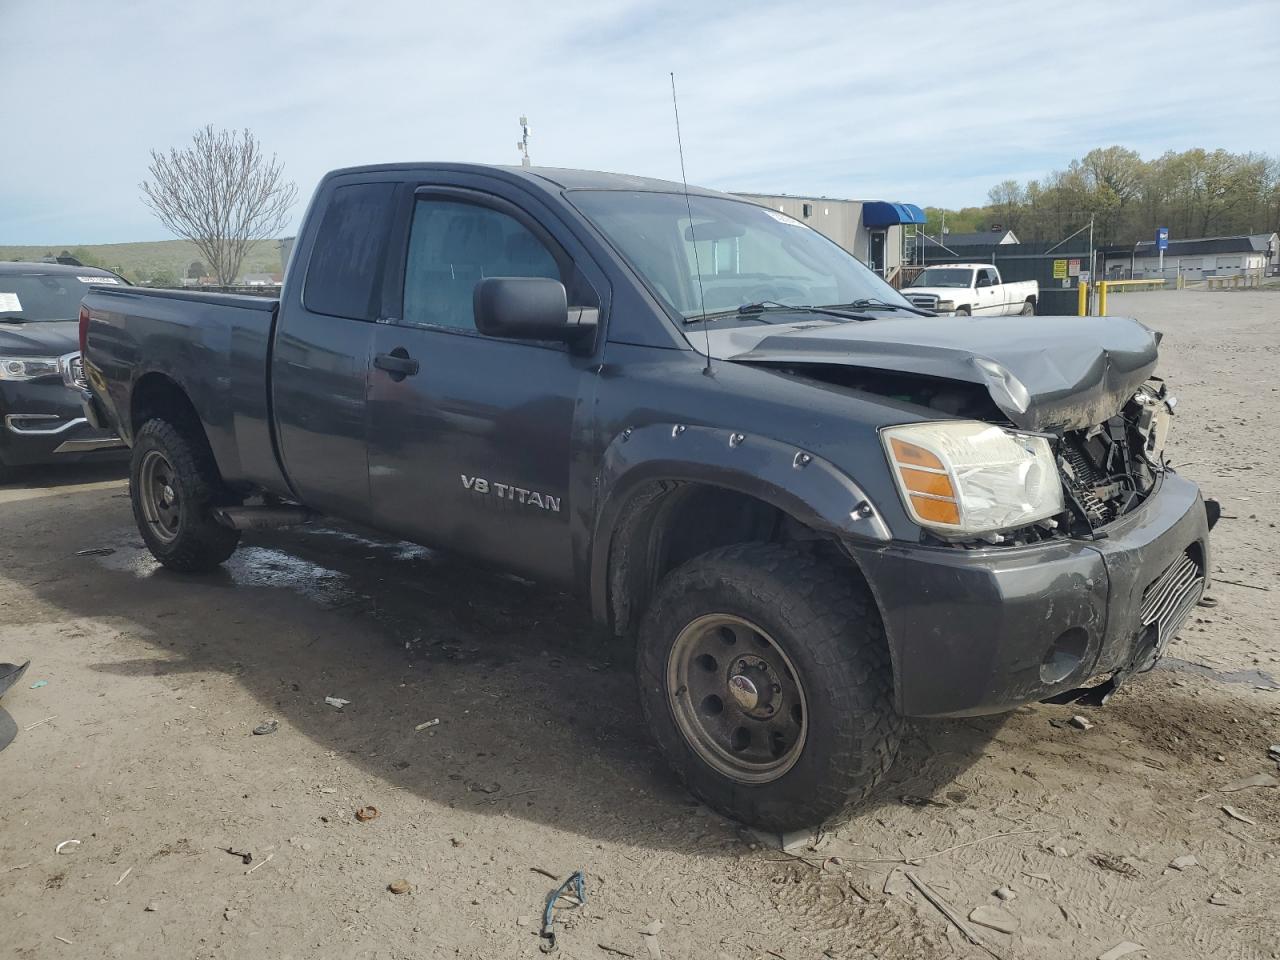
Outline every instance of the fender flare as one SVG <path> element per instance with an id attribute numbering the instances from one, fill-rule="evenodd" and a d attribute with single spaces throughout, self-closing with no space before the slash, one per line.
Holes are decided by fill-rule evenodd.
<path id="1" fill-rule="evenodd" d="M 618 531 L 630 518 L 627 509 L 659 483 L 693 482 L 725 488 L 766 502 L 811 528 L 836 537 L 874 543 L 889 543 L 891 535 L 875 504 L 852 478 L 828 461 L 801 448 L 766 437 L 704 426 L 673 423 L 655 423 L 621 431 L 604 451 L 596 483 L 597 499 L 589 562 L 589 587 L 593 617 L 603 623 L 610 623 L 610 562 Z"/>

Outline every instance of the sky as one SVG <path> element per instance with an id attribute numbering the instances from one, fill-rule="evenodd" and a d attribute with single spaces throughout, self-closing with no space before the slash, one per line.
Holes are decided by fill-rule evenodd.
<path id="1" fill-rule="evenodd" d="M 252 130 L 300 188 L 294 226 L 321 174 L 332 168 L 368 162 L 428 160 L 518 163 L 519 115 L 530 117 L 532 162 L 679 179 L 669 73 L 675 71 L 689 182 L 718 189 L 891 200 L 955 207 L 985 203 L 988 188 L 1001 180 L 1040 177 L 1099 145 L 1123 144 L 1148 157 L 1197 146 L 1280 155 L 1280 5 L 1274 0 L 1049 3 L 1024 0 L 723 3 L 593 0 L 442 2 L 435 0 L 214 0 L 206 5 L 152 0 L 0 0 L 0 244 L 80 244 L 165 239 L 169 236 L 140 198 L 151 150 L 185 145 L 201 125 Z"/>

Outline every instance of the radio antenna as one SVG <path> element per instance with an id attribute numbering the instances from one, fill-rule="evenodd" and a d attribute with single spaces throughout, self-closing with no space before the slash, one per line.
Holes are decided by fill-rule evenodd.
<path id="1" fill-rule="evenodd" d="M 706 354 L 706 366 L 703 373 L 709 376 L 712 374 L 711 364 L 712 360 L 709 337 L 709 333 L 699 256 L 685 169 L 674 71 L 670 75 L 679 156 L 682 178 L 682 183 L 690 225 L 689 230 L 692 243 L 698 284 L 700 309 L 704 334 Z"/>

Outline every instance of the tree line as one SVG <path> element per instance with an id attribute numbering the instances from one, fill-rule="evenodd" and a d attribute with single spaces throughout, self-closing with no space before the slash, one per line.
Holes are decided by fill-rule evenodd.
<path id="1" fill-rule="evenodd" d="M 990 188 L 987 205 L 955 211 L 926 207 L 926 232 L 938 238 L 944 221 L 949 233 L 985 231 L 997 226 L 1013 230 L 1022 242 L 1056 241 L 1088 225 L 1093 216 L 1095 245 L 1128 244 L 1153 238 L 1157 227 L 1168 227 L 1172 239 L 1274 232 L 1280 229 L 1280 158 L 1258 153 L 1233 153 L 1222 149 L 1171 151 L 1147 161 L 1137 152 L 1117 145 L 1093 150 L 1042 179 L 1026 181 L 1006 180 Z"/>

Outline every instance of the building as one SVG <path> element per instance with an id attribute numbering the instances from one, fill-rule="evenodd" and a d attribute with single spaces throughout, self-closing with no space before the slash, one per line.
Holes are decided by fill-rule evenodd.
<path id="1" fill-rule="evenodd" d="M 1105 250 L 1105 271 L 1108 279 L 1144 279 L 1163 276 L 1172 279 L 1181 277 L 1184 281 L 1193 282 L 1209 277 L 1243 275 L 1264 275 L 1273 272 L 1280 261 L 1280 240 L 1276 233 L 1241 236 L 1169 240 L 1161 265 L 1161 257 L 1154 240 L 1140 242 L 1130 247 L 1110 247 Z"/>
<path id="2" fill-rule="evenodd" d="M 996 246 L 1019 244 L 1020 240 L 1012 230 L 999 228 L 990 230 L 971 233 L 945 233 L 941 238 L 941 244 L 953 249 L 980 247 L 985 248 Z"/>
<path id="3" fill-rule="evenodd" d="M 745 193 L 736 195 L 779 211 L 805 223 L 830 238 L 886 278 L 893 278 L 904 263 L 911 261 L 911 253 L 921 237 L 925 216 L 920 206 L 907 203 Z"/>

